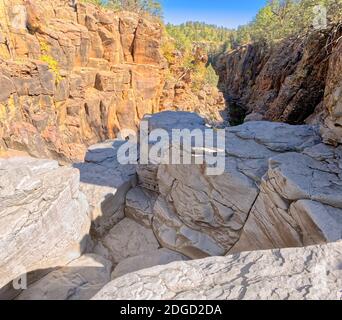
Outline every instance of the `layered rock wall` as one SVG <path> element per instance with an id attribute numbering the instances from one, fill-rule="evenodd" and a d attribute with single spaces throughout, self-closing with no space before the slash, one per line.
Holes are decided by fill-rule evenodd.
<path id="1" fill-rule="evenodd" d="M 196 97 L 187 89 L 181 89 L 177 83 L 170 84 L 165 81 L 168 65 L 160 50 L 163 35 L 160 23 L 151 18 L 128 12 L 113 12 L 88 4 L 79 3 L 71 7 L 69 1 L 55 0 L 5 0 L 5 5 L 1 5 L 0 32 L 0 148 L 23 150 L 36 157 L 55 158 L 61 160 L 82 160 L 88 146 L 107 139 L 115 138 L 121 129 L 136 129 L 141 118 L 147 113 L 157 112 L 165 108 L 176 109 L 180 108 L 178 101 L 184 96 L 189 97 L 189 103 L 183 108 L 193 110 L 208 105 L 213 110 L 217 106 L 224 108 L 222 99 L 217 92 L 214 99 L 210 88 L 202 92 L 202 99 Z"/>
<path id="2" fill-rule="evenodd" d="M 314 123 L 323 124 L 325 141 L 334 144 L 341 142 L 340 118 L 341 92 L 340 86 L 341 80 L 340 72 L 341 68 L 341 27 L 325 30 L 315 31 L 304 37 L 286 39 L 271 46 L 261 43 L 256 43 L 243 46 L 231 52 L 221 55 L 217 62 L 217 71 L 220 76 L 219 85 L 230 104 L 231 115 L 236 121 L 251 120 L 263 120 L 287 122 L 291 124 Z"/>
<path id="3" fill-rule="evenodd" d="M 127 12 L 120 13 L 106 12 L 92 5 L 78 4 L 76 8 L 68 6 L 68 1 L 26 1 L 19 4 L 10 1 L 5 9 L 8 18 L 1 21 L 5 26 L 1 32 L 3 40 L 0 57 L 1 108 L 0 125 L 1 139 L 3 146 L 25 150 L 35 156 L 71 159 L 82 159 L 87 146 L 108 138 L 113 138 L 121 128 L 135 128 L 140 118 L 147 112 L 159 111 L 159 99 L 163 86 L 163 76 L 164 60 L 159 51 L 161 32 L 160 25 Z M 16 24 L 19 19 L 25 20 L 23 24 Z"/>
<path id="4" fill-rule="evenodd" d="M 338 43 L 334 42 L 334 46 L 331 50 L 331 55 L 329 61 L 329 69 L 326 84 L 324 103 L 324 108 L 326 111 L 324 122 L 324 124 L 322 127 L 322 133 L 323 137 L 326 142 L 334 145 L 342 143 L 342 77 L 341 73 L 342 67 L 342 43 L 341 38 L 337 39 L 341 39 L 337 42 Z M 341 37 L 341 32 L 339 35 Z"/>

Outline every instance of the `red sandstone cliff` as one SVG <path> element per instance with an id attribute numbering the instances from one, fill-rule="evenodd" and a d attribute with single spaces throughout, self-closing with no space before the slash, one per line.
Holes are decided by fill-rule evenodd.
<path id="1" fill-rule="evenodd" d="M 135 129 L 144 114 L 158 112 L 164 109 L 203 110 L 211 109 L 213 113 L 218 114 L 218 108 L 224 108 L 224 103 L 217 90 L 210 88 L 202 93 L 203 97 L 196 97 L 182 81 L 170 84 L 166 78 L 168 63 L 161 53 L 162 29 L 158 21 L 129 12 L 113 12 L 88 4 L 78 4 L 74 7 L 65 0 L 6 0 L 6 7 L 0 7 L 0 151 L 8 148 L 26 151 L 34 156 L 71 160 L 81 160 L 88 145 L 110 138 L 114 138 L 121 129 L 128 128 Z M 181 105 L 183 100 L 187 100 L 187 104 Z"/>

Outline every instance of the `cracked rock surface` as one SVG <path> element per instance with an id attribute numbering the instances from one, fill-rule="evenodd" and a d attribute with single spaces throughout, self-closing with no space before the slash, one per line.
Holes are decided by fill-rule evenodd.
<path id="1" fill-rule="evenodd" d="M 0 262 L 0 286 L 6 296 L 21 299 L 89 299 L 111 279 L 115 279 L 94 297 L 100 299 L 259 299 L 336 299 L 341 288 L 342 193 L 342 147 L 329 146 L 322 143 L 316 127 L 264 122 L 248 122 L 243 125 L 225 129 L 225 147 L 220 159 L 225 160 L 223 173 L 215 176 L 207 175 L 208 164 L 159 164 L 121 165 L 117 159 L 119 149 L 125 141 L 110 140 L 90 147 L 83 163 L 74 164 L 74 168 L 61 167 L 54 161 L 29 158 L 12 158 L 0 160 Z M 200 134 L 207 126 L 201 117 L 191 113 L 166 112 L 146 117 L 151 129 L 162 128 L 169 132 L 173 127 L 199 129 Z M 22 292 L 14 292 L 6 284 L 23 273 L 31 271 L 29 289 Z M 18 264 L 26 269 L 15 269 Z M 186 261 L 190 258 L 204 260 Z M 169 150 L 176 150 L 172 143 Z"/>
<path id="2" fill-rule="evenodd" d="M 154 266 L 165 265 L 175 261 L 185 261 L 189 259 L 183 255 L 168 249 L 163 248 L 158 250 L 150 251 L 140 255 L 132 257 L 126 259 L 121 261 L 115 268 L 112 274 L 112 279 L 118 278 L 124 275 L 140 270 L 149 268 Z"/>
<path id="3" fill-rule="evenodd" d="M 316 127 L 306 125 L 302 126 L 291 126 L 286 124 L 265 122 L 249 122 L 240 126 L 227 128 L 225 132 L 225 151 L 224 158 L 225 166 L 223 174 L 212 176 L 205 174 L 207 165 L 165 164 L 140 165 L 138 171 L 139 183 L 143 188 L 147 185 L 154 185 L 154 190 L 158 190 L 159 196 L 153 207 L 152 228 L 159 241 L 163 246 L 184 254 L 193 259 L 226 254 L 231 250 L 238 251 L 247 248 L 263 249 L 303 245 L 301 232 L 286 213 L 285 222 L 275 231 L 278 225 L 273 225 L 272 206 L 267 204 L 259 210 L 265 215 L 263 225 L 266 229 L 265 233 L 275 233 L 270 241 L 267 236 L 262 237 L 256 236 L 247 242 L 244 229 L 248 228 L 248 222 L 253 218 L 254 214 L 263 204 L 262 197 L 268 197 L 267 190 L 275 187 L 266 185 L 266 172 L 275 185 L 282 185 L 284 178 L 275 167 L 277 162 L 282 161 L 279 167 L 294 179 L 293 186 L 284 185 L 292 192 L 311 192 L 317 195 L 297 196 L 296 200 L 307 199 L 319 201 L 323 196 L 325 205 L 338 207 L 339 197 L 333 194 L 337 193 L 342 194 L 340 190 L 339 164 L 333 159 L 338 157 L 338 151 L 333 148 L 326 150 L 320 144 L 321 140 Z M 202 118 L 190 113 L 181 113 L 166 112 L 146 117 L 149 124 L 149 130 L 160 128 L 171 132 L 174 125 L 179 129 L 189 128 L 203 131 L 207 128 Z M 316 175 L 317 186 L 312 186 L 313 190 L 307 190 L 312 185 L 310 167 L 317 168 Z M 153 168 L 154 179 L 146 179 L 147 174 L 139 174 L 143 172 L 151 172 Z M 320 155 L 322 159 L 315 159 L 315 153 Z M 278 237 L 283 237 L 282 242 L 276 241 Z M 335 239 L 341 239 L 335 233 Z M 275 194 L 282 192 L 276 189 Z M 279 230 L 286 229 L 285 233 Z M 179 122 L 175 121 L 178 116 Z"/>
<path id="4" fill-rule="evenodd" d="M 213 257 L 195 261 L 181 262 L 175 262 L 166 266 L 159 266 L 129 274 L 114 280 L 103 288 L 100 292 L 93 297 L 94 300 L 146 299 L 203 300 L 233 300 L 237 299 L 250 300 L 315 300 L 319 299 L 340 300 L 342 283 L 342 241 L 332 244 L 299 248 L 276 250 L 248 252 L 224 257 Z"/>
<path id="5" fill-rule="evenodd" d="M 286 153 L 270 159 L 268 172 L 262 179 L 259 195 L 251 212 L 239 240 L 230 252 L 238 252 L 255 249 L 254 250 L 289 247 L 297 247 L 336 241 L 342 239 L 342 191 L 341 148 L 335 148 L 319 144 L 313 147 L 305 149 L 303 153 Z"/>
<path id="6" fill-rule="evenodd" d="M 79 257 L 86 246 L 86 241 L 90 226 L 90 220 L 87 214 L 88 206 L 85 196 L 79 190 L 79 173 L 76 169 L 59 167 L 56 161 L 33 159 L 34 158 L 13 158 L 0 160 L 0 288 L 10 281 L 24 273 L 36 270 L 62 266 Z"/>
<path id="7" fill-rule="evenodd" d="M 140 224 L 148 228 L 151 228 L 153 215 L 153 208 L 157 198 L 157 194 L 149 190 L 137 187 L 132 189 L 127 193 L 126 200 L 125 211 L 125 215 Z"/>
<path id="8" fill-rule="evenodd" d="M 151 229 L 149 229 L 141 225 L 130 219 L 125 218 L 113 227 L 101 242 L 108 251 L 108 254 L 111 260 L 116 264 L 125 259 L 129 257 L 145 254 L 150 251 L 159 249 L 159 244 Z"/>

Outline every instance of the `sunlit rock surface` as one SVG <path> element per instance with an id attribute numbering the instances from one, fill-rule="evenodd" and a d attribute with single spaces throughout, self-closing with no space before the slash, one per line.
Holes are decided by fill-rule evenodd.
<path id="1" fill-rule="evenodd" d="M 332 243 L 332 244 L 302 248 L 297 248 L 277 250 L 248 252 L 224 257 L 213 257 L 201 260 L 185 262 L 175 262 L 166 266 L 159 266 L 129 274 L 114 280 L 103 288 L 93 299 L 98 300 L 144 299 L 205 300 L 325 300 L 340 300 L 342 283 L 342 242 Z"/>
<path id="2" fill-rule="evenodd" d="M 79 257 L 86 246 L 90 225 L 90 220 L 88 216 L 88 205 L 84 194 L 79 191 L 79 174 L 76 169 L 59 167 L 57 161 L 19 158 L 0 159 L 0 288 L 18 276 L 32 271 L 54 267 L 62 266 Z"/>

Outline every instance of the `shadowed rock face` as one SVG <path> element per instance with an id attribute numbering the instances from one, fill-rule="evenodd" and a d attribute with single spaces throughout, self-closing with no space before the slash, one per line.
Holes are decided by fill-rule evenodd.
<path id="1" fill-rule="evenodd" d="M 340 71 L 342 67 L 342 42 L 340 36 L 342 36 L 342 32 L 341 30 L 337 37 L 341 40 L 331 49 L 332 53 L 329 62 L 329 70 L 327 79 L 327 83 L 325 91 L 324 110 L 326 110 L 325 117 L 324 125 L 322 127 L 322 134 L 325 141 L 326 142 L 334 145 L 338 144 L 342 144 L 342 76 Z"/>
<path id="2" fill-rule="evenodd" d="M 342 242 L 332 244 L 302 248 L 251 252 L 223 257 L 214 257 L 201 260 L 185 262 L 175 262 L 166 266 L 159 266 L 129 274 L 114 280 L 102 289 L 93 299 L 98 300 L 152 299 L 199 300 L 232 300 L 236 299 L 251 300 L 282 300 L 286 299 L 295 300 L 341 300 L 342 272 L 341 266 Z"/>
<path id="3" fill-rule="evenodd" d="M 224 101 L 216 89 L 209 87 L 202 91 L 200 99 L 190 91 L 191 83 L 183 84 L 182 91 L 174 84 L 166 83 L 165 76 L 169 66 L 161 53 L 162 31 L 159 23 L 130 12 L 113 12 L 88 4 L 79 3 L 74 7 L 64 0 L 8 0 L 0 13 L 0 149 L 10 148 L 27 151 L 33 156 L 77 161 L 82 160 L 88 146 L 107 139 L 113 139 L 121 129 L 136 129 L 140 119 L 147 113 L 158 112 L 165 109 L 179 109 L 185 100 L 183 108 L 187 110 L 199 109 L 210 114 L 218 114 L 219 109 L 224 109 Z"/>
<path id="4" fill-rule="evenodd" d="M 110 281 L 111 263 L 102 257 L 92 254 L 85 255 L 71 262 L 67 265 L 51 272 L 40 280 L 31 285 L 15 299 L 19 300 L 88 300 L 102 288 L 106 284 Z"/>
<path id="5" fill-rule="evenodd" d="M 321 114 L 329 114 L 326 124 L 331 130 L 327 134 L 327 140 L 335 141 L 339 141 L 338 137 L 333 137 L 332 131 L 336 131 L 337 136 L 341 136 L 338 126 L 339 119 L 338 108 L 340 97 L 340 73 L 336 70 L 340 70 L 341 43 L 334 42 L 334 39 L 329 38 L 331 30 L 315 31 L 305 38 L 293 39 L 286 39 L 270 48 L 261 43 L 247 45 L 228 53 L 221 55 L 217 63 L 217 70 L 220 76 L 219 86 L 226 95 L 232 107 L 232 117 L 235 113 L 237 118 L 247 115 L 247 120 L 259 120 L 280 121 L 292 124 L 302 124 L 312 114 L 309 121 L 322 122 L 322 118 L 327 117 Z M 337 40 L 340 36 L 338 32 L 335 36 Z M 331 44 L 327 48 L 327 42 Z"/>
<path id="6" fill-rule="evenodd" d="M 114 140 L 110 140 L 105 142 L 91 146 L 85 156 L 85 162 L 75 164 L 72 166 L 80 171 L 80 189 L 86 195 L 89 205 L 90 217 L 93 222 L 91 232 L 94 237 L 101 237 L 124 217 L 124 207 L 127 193 L 136 182 L 136 170 L 134 165 L 122 165 L 118 162 L 117 157 L 118 150 L 126 141 Z"/>

